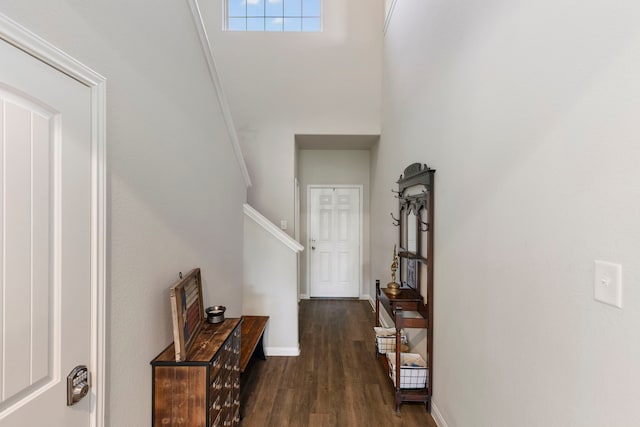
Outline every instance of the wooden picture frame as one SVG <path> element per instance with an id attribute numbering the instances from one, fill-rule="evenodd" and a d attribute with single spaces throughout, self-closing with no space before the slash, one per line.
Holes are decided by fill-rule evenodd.
<path id="1" fill-rule="evenodd" d="M 195 338 L 202 326 L 204 319 L 204 312 L 200 269 L 196 268 L 188 273 L 185 277 L 175 284 L 170 289 L 170 299 L 172 315 L 175 353 L 176 362 L 182 361 L 186 360 L 187 354 L 193 343 Z"/>

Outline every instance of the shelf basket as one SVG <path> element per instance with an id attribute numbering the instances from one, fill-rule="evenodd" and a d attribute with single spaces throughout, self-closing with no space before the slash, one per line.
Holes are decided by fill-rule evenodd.
<path id="1" fill-rule="evenodd" d="M 401 389 L 422 389 L 426 387 L 428 376 L 428 368 L 423 358 L 418 353 L 401 353 L 400 386 Z M 394 385 L 396 384 L 396 368 L 395 370 L 396 354 L 390 351 L 387 355 L 389 366 L 389 375 Z"/>
<path id="2" fill-rule="evenodd" d="M 377 352 L 381 354 L 385 354 L 396 350 L 396 328 L 373 327 L 376 334 L 376 344 Z M 401 330 L 401 344 L 407 344 L 407 337 L 403 330 Z"/>

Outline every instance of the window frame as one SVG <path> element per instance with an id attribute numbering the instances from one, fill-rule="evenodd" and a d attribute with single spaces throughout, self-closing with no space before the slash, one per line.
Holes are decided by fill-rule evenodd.
<path id="1" fill-rule="evenodd" d="M 318 0 L 318 15 L 304 15 L 304 6 L 305 0 L 300 0 L 300 15 L 285 14 L 285 0 L 280 0 L 282 13 L 281 15 L 267 14 L 267 4 L 270 0 L 262 0 L 263 4 L 263 11 L 262 15 L 249 15 L 249 2 L 244 0 L 245 11 L 244 15 L 230 15 L 229 1 L 234 0 L 223 0 L 223 31 L 228 32 L 238 32 L 242 33 L 251 32 L 275 32 L 280 33 L 284 32 L 307 33 L 316 33 L 323 32 L 323 0 Z M 243 29 L 235 29 L 230 27 L 230 20 L 244 20 L 244 24 Z M 281 27 L 278 29 L 269 29 L 269 21 L 277 20 L 281 19 Z M 317 20 L 314 29 L 305 29 L 305 20 Z M 254 28 L 250 29 L 249 20 L 251 20 L 262 23 L 261 29 Z M 297 20 L 295 27 L 286 27 L 287 19 Z"/>

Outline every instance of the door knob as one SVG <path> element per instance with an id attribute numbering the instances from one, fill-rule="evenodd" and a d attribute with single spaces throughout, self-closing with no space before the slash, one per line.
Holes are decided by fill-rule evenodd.
<path id="1" fill-rule="evenodd" d="M 80 365 L 75 367 L 67 377 L 67 406 L 70 406 L 74 405 L 88 394 L 90 389 L 90 374 L 87 367 L 83 365 Z"/>

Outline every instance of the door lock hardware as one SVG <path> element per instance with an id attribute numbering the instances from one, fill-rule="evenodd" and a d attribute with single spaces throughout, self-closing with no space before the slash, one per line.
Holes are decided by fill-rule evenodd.
<path id="1" fill-rule="evenodd" d="M 74 405 L 88 394 L 91 386 L 91 376 L 86 365 L 80 365 L 75 367 L 67 377 L 67 406 L 71 406 Z"/>

